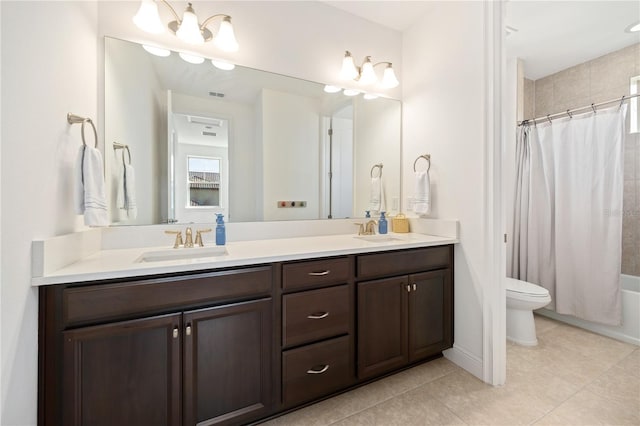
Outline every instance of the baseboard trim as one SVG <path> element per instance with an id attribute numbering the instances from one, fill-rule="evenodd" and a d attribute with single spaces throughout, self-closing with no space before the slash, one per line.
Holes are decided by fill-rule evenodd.
<path id="1" fill-rule="evenodd" d="M 472 374 L 481 380 L 483 380 L 483 363 L 482 359 L 471 353 L 469 351 L 454 344 L 453 348 L 443 351 L 444 357 Z"/>

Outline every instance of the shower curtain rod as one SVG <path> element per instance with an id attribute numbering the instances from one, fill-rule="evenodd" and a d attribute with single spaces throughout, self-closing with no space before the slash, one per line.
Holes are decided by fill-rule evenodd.
<path id="1" fill-rule="evenodd" d="M 545 120 L 550 121 L 557 118 L 565 117 L 567 116 L 571 118 L 574 113 L 580 112 L 583 110 L 587 110 L 591 109 L 595 112 L 597 111 L 597 107 L 615 103 L 620 103 L 621 106 L 625 101 L 640 96 L 640 94 L 634 94 L 632 95 L 625 95 L 620 98 L 602 102 L 574 109 L 568 109 L 567 111 L 553 114 L 533 119 L 524 120 L 517 123 L 518 127 L 523 125 L 532 124 L 537 124 L 537 122 Z"/>

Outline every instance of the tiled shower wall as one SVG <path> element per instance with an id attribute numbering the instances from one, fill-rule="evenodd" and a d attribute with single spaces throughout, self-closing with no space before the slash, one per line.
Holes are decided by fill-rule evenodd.
<path id="1" fill-rule="evenodd" d="M 535 118 L 621 97 L 630 93 L 630 78 L 640 75 L 640 42 L 625 48 L 534 81 L 525 79 L 524 90 L 524 118 Z M 627 134 L 625 143 L 624 164 L 623 233 L 622 252 L 622 273 L 632 275 L 640 276 L 640 133 Z M 629 119 L 627 119 L 627 132 L 629 129 Z"/>

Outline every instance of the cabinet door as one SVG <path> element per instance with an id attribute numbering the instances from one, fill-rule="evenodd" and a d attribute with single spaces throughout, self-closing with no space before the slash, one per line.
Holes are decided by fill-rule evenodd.
<path id="1" fill-rule="evenodd" d="M 186 312 L 183 319 L 185 328 L 184 353 L 184 425 L 238 424 L 246 423 L 267 415 L 272 406 L 271 390 L 273 386 L 272 379 L 272 303 L 270 298 L 256 301 Z"/>
<path id="2" fill-rule="evenodd" d="M 63 332 L 64 344 L 64 425 L 76 425 L 106 426 L 175 425 L 181 425 L 181 371 L 180 314 L 174 314 L 91 327 L 87 327 Z"/>
<path id="3" fill-rule="evenodd" d="M 408 348 L 407 335 L 408 307 L 407 276 L 358 283 L 358 327 L 358 356 L 358 377 L 362 379 L 375 376 L 402 366 L 408 362 Z"/>
<path id="4" fill-rule="evenodd" d="M 453 327 L 452 306 L 452 292 L 451 269 L 447 269 L 412 275 L 409 276 L 409 284 L 411 288 L 409 299 L 409 357 L 411 362 L 426 358 L 452 346 L 452 331 Z"/>

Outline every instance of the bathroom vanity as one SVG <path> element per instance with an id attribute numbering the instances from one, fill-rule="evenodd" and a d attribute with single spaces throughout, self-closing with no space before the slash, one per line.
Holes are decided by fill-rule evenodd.
<path id="1" fill-rule="evenodd" d="M 134 277 L 119 277 L 117 272 L 88 275 L 76 274 L 80 279 L 71 282 L 72 273 L 39 287 L 40 305 L 39 425 L 157 425 L 244 424 L 254 422 L 359 385 L 408 366 L 436 357 L 453 344 L 453 245 L 454 239 L 436 238 L 429 242 L 418 239 L 409 244 L 357 242 L 355 246 L 295 255 L 271 256 L 271 261 L 248 260 L 235 266 L 190 262 L 194 270 L 176 267 L 177 260 L 166 268 L 154 267 Z"/>

